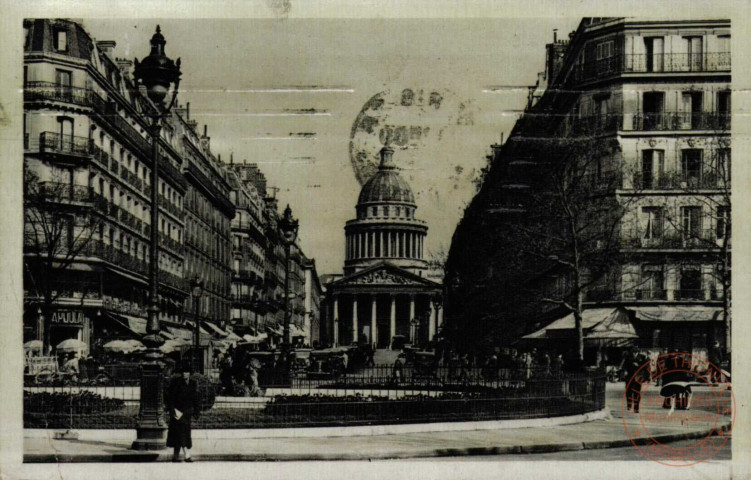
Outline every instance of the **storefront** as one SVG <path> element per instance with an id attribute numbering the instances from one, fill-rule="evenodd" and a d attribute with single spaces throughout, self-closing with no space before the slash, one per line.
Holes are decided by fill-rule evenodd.
<path id="1" fill-rule="evenodd" d="M 82 352 L 87 355 L 91 346 L 92 326 L 88 312 L 78 309 L 57 309 L 52 314 L 50 321 L 50 343 L 53 347 L 68 339 L 76 339 L 85 343 L 87 348 Z"/>

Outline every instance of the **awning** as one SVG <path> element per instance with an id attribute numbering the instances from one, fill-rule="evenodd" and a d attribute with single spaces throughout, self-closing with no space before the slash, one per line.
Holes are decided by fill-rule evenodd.
<path id="1" fill-rule="evenodd" d="M 627 307 L 627 309 L 635 313 L 637 318 L 642 321 L 659 322 L 698 322 L 717 321 L 722 319 L 722 307 L 692 306 L 675 306 L 663 305 L 661 306 Z"/>
<path id="2" fill-rule="evenodd" d="M 146 335 L 146 321 L 137 317 L 130 317 L 122 314 L 118 314 L 105 310 L 104 312 L 105 316 L 109 318 L 114 322 L 130 332 L 135 336 Z M 131 318 L 134 319 L 143 320 L 143 324 L 135 321 L 131 322 Z"/>
<path id="3" fill-rule="evenodd" d="M 185 323 L 191 330 L 191 331 L 195 329 L 195 324 L 191 321 L 186 321 Z M 200 333 L 203 335 L 207 335 L 211 336 L 211 333 L 202 327 L 200 327 Z"/>
<path id="4" fill-rule="evenodd" d="M 307 334 L 295 324 L 291 324 L 290 327 L 290 333 L 292 337 L 298 337 L 300 336 L 307 337 Z"/>
<path id="5" fill-rule="evenodd" d="M 283 336 L 283 330 L 279 327 L 275 327 L 267 326 L 266 328 L 268 332 L 280 337 Z"/>
<path id="6" fill-rule="evenodd" d="M 634 328 L 629 319 L 628 312 L 623 308 L 599 308 L 585 310 L 582 315 L 582 326 L 585 340 L 609 340 L 638 338 Z M 568 338 L 576 335 L 574 314 L 570 314 L 531 334 L 521 337 L 525 339 L 545 339 Z"/>
<path id="7" fill-rule="evenodd" d="M 120 314 L 118 315 L 127 320 L 130 329 L 135 332 L 141 335 L 145 335 L 147 332 L 147 320 L 139 317 L 135 317 L 130 315 Z"/>
<path id="8" fill-rule="evenodd" d="M 217 335 L 221 337 L 227 337 L 228 333 L 217 326 L 209 322 L 203 321 L 202 325 L 207 327 L 211 330 Z"/>

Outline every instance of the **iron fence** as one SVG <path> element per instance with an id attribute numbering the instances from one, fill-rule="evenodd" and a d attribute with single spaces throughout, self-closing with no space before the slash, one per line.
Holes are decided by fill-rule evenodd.
<path id="1" fill-rule="evenodd" d="M 220 395 L 211 409 L 206 410 L 196 422 L 196 428 L 236 428 L 297 427 L 466 421 L 534 418 L 581 414 L 602 409 L 605 405 L 605 377 L 603 372 L 565 373 L 554 374 L 540 371 L 535 373 L 502 369 L 492 374 L 475 368 L 465 372 L 466 376 L 449 380 L 445 370 L 429 377 L 408 372 L 398 380 L 389 373 L 390 367 L 375 367 L 362 374 L 346 374 L 334 379 L 315 379 L 304 376 L 292 377 L 291 388 L 277 391 L 270 386 L 263 397 L 229 397 Z"/>
<path id="2" fill-rule="evenodd" d="M 133 428 L 137 427 L 140 401 L 140 386 L 110 386 L 69 385 L 65 386 L 24 386 L 23 406 L 24 410 L 24 428 L 48 428 L 89 429 Z"/>
<path id="3" fill-rule="evenodd" d="M 300 372 L 287 377 L 283 390 L 276 390 L 272 384 L 259 391 L 255 397 L 232 397 L 221 391 L 221 385 L 214 385 L 212 394 L 204 396 L 203 412 L 194 419 L 194 428 L 268 428 L 439 422 L 534 418 L 580 414 L 599 410 L 605 407 L 605 373 L 599 370 L 573 373 L 553 372 L 544 369 L 484 368 L 458 368 L 440 367 L 429 373 L 409 364 L 401 375 L 394 375 L 391 366 L 377 366 L 326 376 Z M 26 386 L 24 394 L 24 428 L 136 428 L 141 390 L 138 385 L 90 385 L 78 384 L 62 386 Z"/>

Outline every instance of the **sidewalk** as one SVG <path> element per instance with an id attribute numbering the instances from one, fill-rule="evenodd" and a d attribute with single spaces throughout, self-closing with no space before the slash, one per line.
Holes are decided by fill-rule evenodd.
<path id="1" fill-rule="evenodd" d="M 612 411 L 612 418 L 584 423 L 541 428 L 502 428 L 490 430 L 431 432 L 363 436 L 283 438 L 199 438 L 194 437 L 193 457 L 198 461 L 274 461 L 391 459 L 445 456 L 490 455 L 517 453 L 535 453 L 630 446 L 631 442 L 624 427 L 621 413 L 620 392 L 616 385 L 608 388 L 608 405 Z M 24 462 L 147 462 L 171 460 L 171 451 L 151 452 L 136 452 L 129 449 L 136 432 L 127 437 L 118 432 L 117 439 L 105 441 L 91 440 L 53 440 L 46 438 L 24 438 Z M 653 440 L 663 443 L 703 437 L 714 429 L 728 429 L 730 425 L 729 417 L 721 417 L 718 424 L 699 421 L 681 422 L 683 412 L 676 411 L 669 421 L 650 424 L 650 435 L 642 435 L 635 438 L 637 443 L 647 443 Z M 641 425 L 639 416 L 627 413 L 626 421 L 633 431 Z M 666 411 L 653 407 L 646 407 L 662 415 Z M 692 413 L 702 410 L 692 409 Z"/>

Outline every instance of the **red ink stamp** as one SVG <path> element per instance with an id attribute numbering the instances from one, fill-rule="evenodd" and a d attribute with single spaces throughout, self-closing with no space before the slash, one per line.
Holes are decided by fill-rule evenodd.
<path id="1" fill-rule="evenodd" d="M 730 437 L 734 419 L 735 399 L 729 380 L 729 374 L 703 357 L 686 352 L 671 352 L 651 358 L 632 352 L 628 353 L 624 362 L 627 378 L 622 400 L 623 425 L 631 442 L 646 458 L 668 466 L 690 466 L 710 459 L 726 445 Z M 682 440 L 690 441 L 689 445 L 674 446 L 670 444 Z"/>

